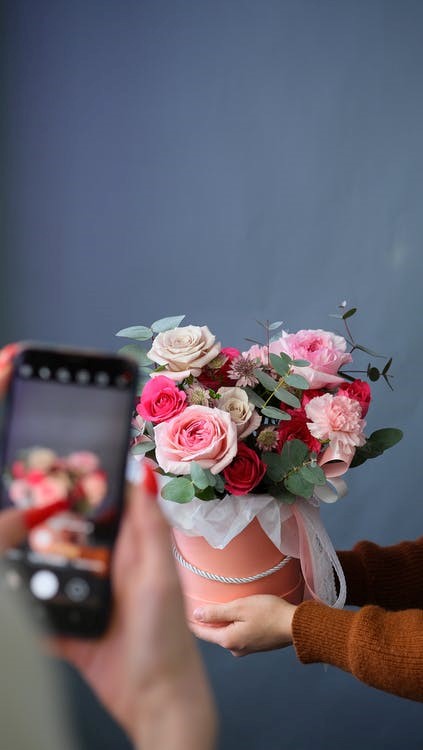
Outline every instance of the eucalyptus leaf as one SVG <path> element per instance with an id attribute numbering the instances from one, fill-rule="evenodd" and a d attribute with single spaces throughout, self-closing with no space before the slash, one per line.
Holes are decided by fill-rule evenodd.
<path id="1" fill-rule="evenodd" d="M 283 321 L 278 321 L 276 322 L 270 323 L 269 327 L 268 325 L 268 330 L 272 330 L 270 331 L 276 330 L 282 326 L 283 325 Z"/>
<path id="2" fill-rule="evenodd" d="M 286 490 L 283 484 L 282 485 L 278 484 L 273 484 L 268 489 L 268 493 L 277 500 L 286 504 L 293 504 L 296 498 L 293 494 Z"/>
<path id="3" fill-rule="evenodd" d="M 385 355 L 382 355 L 375 352 L 359 344 L 355 344 L 353 349 L 357 349 L 377 358 L 385 358 Z"/>
<path id="4" fill-rule="evenodd" d="M 143 455 L 155 449 L 155 442 L 148 440 L 141 442 L 131 448 L 131 455 Z"/>
<path id="5" fill-rule="evenodd" d="M 369 379 L 373 382 L 375 382 L 380 379 L 380 374 L 379 370 L 375 367 L 368 367 L 367 371 L 367 375 Z"/>
<path id="6" fill-rule="evenodd" d="M 305 390 L 309 389 L 309 384 L 307 380 L 303 376 L 296 374 L 290 374 L 285 377 L 286 384 L 290 386 L 301 390 Z"/>
<path id="7" fill-rule="evenodd" d="M 258 368 L 254 370 L 254 374 L 257 379 L 268 391 L 272 392 L 276 390 L 280 384 L 276 381 L 261 369 Z"/>
<path id="8" fill-rule="evenodd" d="M 294 466 L 299 467 L 309 455 L 309 450 L 307 445 L 298 439 L 295 439 L 286 441 L 283 447 L 281 455 L 284 459 L 285 456 L 287 460 L 289 460 L 290 464 Z"/>
<path id="9" fill-rule="evenodd" d="M 186 477 L 178 477 L 170 480 L 168 483 L 164 485 L 161 491 L 162 497 L 167 500 L 183 504 L 191 501 L 195 496 L 195 491 L 193 483 Z"/>
<path id="10" fill-rule="evenodd" d="M 145 326 L 133 326 L 126 328 L 122 329 L 115 334 L 116 336 L 139 340 L 144 341 L 151 339 L 154 332 L 149 328 Z"/>
<path id="11" fill-rule="evenodd" d="M 185 317 L 185 315 L 181 315 L 179 316 L 165 317 L 154 322 L 151 327 L 154 333 L 159 333 L 167 331 L 178 327 Z"/>
<path id="12" fill-rule="evenodd" d="M 382 371 L 382 375 L 385 376 L 390 368 L 392 363 L 392 356 L 385 365 Z"/>
<path id="13" fill-rule="evenodd" d="M 306 367 L 310 365 L 310 362 L 307 360 L 299 359 L 295 359 L 291 361 L 291 364 L 297 367 Z"/>
<path id="14" fill-rule="evenodd" d="M 317 465 L 313 467 L 309 465 L 304 465 L 306 466 L 301 467 L 300 472 L 301 476 L 307 481 L 313 484 L 322 486 L 326 484 L 326 477 L 323 470 Z"/>
<path id="15" fill-rule="evenodd" d="M 263 462 L 267 465 L 268 469 L 267 471 L 267 475 L 272 481 L 276 482 L 280 482 L 286 474 L 287 470 L 287 463 L 281 455 L 275 453 L 267 452 L 262 455 Z"/>
<path id="16" fill-rule="evenodd" d="M 192 481 L 198 489 L 202 490 L 209 486 L 210 484 L 207 474 L 199 464 L 195 462 L 192 462 L 190 468 L 190 473 Z"/>
<path id="17" fill-rule="evenodd" d="M 273 368 L 277 374 L 283 377 L 289 372 L 290 366 L 290 358 L 285 356 L 281 356 L 274 354 L 270 354 L 270 362 Z"/>
<path id="18" fill-rule="evenodd" d="M 294 408 L 300 408 L 301 404 L 298 398 L 293 394 L 289 391 L 280 386 L 274 395 L 281 401 Z"/>
<path id="19" fill-rule="evenodd" d="M 304 479 L 299 472 L 294 472 L 286 478 L 285 483 L 286 488 L 295 495 L 302 497 L 307 499 L 311 497 L 313 493 L 313 485 Z"/>
<path id="20" fill-rule="evenodd" d="M 357 308 L 351 308 L 342 315 L 342 319 L 345 320 L 351 317 L 357 312 Z"/>
<path id="21" fill-rule="evenodd" d="M 215 483 L 214 487 L 216 492 L 220 492 L 220 493 L 224 491 L 225 487 L 223 478 L 218 474 L 214 475 Z"/>
<path id="22" fill-rule="evenodd" d="M 128 344 L 118 350 L 118 353 L 122 355 L 131 357 L 136 360 L 139 366 L 152 367 L 153 363 L 147 355 L 147 353 L 136 344 Z"/>
<path id="23" fill-rule="evenodd" d="M 245 387 L 244 389 L 247 394 L 249 401 L 258 407 L 264 406 L 265 402 L 265 400 L 256 393 L 253 389 L 249 387 Z"/>
<path id="24" fill-rule="evenodd" d="M 267 406 L 267 407 L 261 409 L 261 414 L 270 418 L 274 419 L 283 420 L 287 421 L 291 419 L 291 417 L 288 413 L 281 410 L 275 407 L 271 407 Z"/>
<path id="25" fill-rule="evenodd" d="M 196 497 L 201 500 L 206 501 L 208 501 L 216 499 L 216 493 L 215 488 L 209 486 L 202 490 L 200 490 L 196 489 Z"/>

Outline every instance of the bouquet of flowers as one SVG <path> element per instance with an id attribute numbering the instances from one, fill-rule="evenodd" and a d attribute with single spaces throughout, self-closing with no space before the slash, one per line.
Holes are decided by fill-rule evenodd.
<path id="1" fill-rule="evenodd" d="M 222 347 L 206 326 L 180 326 L 182 316 L 158 321 L 150 327 L 137 326 L 121 330 L 117 335 L 145 341 L 153 339 L 148 352 L 133 344 L 119 350 L 138 359 L 142 379 L 139 398 L 134 415 L 132 453 L 152 457 L 161 471 L 172 480 L 163 486 L 162 495 L 167 500 L 186 504 L 195 497 L 205 501 L 251 493 L 269 493 L 283 503 L 291 503 L 297 498 L 325 497 L 318 488 L 326 485 L 327 479 L 342 475 L 346 470 L 380 454 L 400 440 L 402 433 L 395 429 L 382 429 L 365 436 L 366 416 L 371 400 L 371 389 L 366 381 L 352 377 L 344 368 L 352 362 L 352 352 L 363 347 L 350 340 L 350 352 L 343 336 L 321 330 L 309 330 L 271 335 L 281 327 L 281 323 L 264 324 L 267 343 L 255 343 L 246 351 Z M 390 360 L 381 372 L 369 364 L 366 372 L 373 381 L 382 375 L 388 383 Z M 356 311 L 351 309 L 342 315 L 345 321 Z"/>
<path id="2" fill-rule="evenodd" d="M 371 385 L 347 371 L 356 350 L 378 356 L 353 340 L 348 320 L 356 311 L 355 307 L 346 311 L 344 303 L 338 316 L 345 324 L 346 336 L 319 329 L 288 333 L 282 329 L 282 322 L 262 323 L 264 341 L 248 340 L 252 344 L 247 351 L 222 347 L 207 326 L 181 326 L 184 316 L 160 319 L 150 326 L 135 326 L 121 330 L 117 335 L 134 340 L 119 352 L 136 357 L 140 368 L 140 387 L 133 420 L 132 455 L 152 459 L 161 478 L 161 494 L 168 507 L 166 511 L 172 524 L 190 534 L 203 536 L 215 548 L 223 548 L 256 516 L 269 537 L 281 551 L 300 557 L 301 539 L 305 539 L 313 562 L 302 566 L 313 570 L 308 576 L 309 587 L 320 598 L 333 600 L 333 574 L 331 578 L 332 594 L 323 594 L 328 580 L 328 564 L 322 562 L 321 549 L 340 579 L 342 575 L 336 555 L 315 511 L 321 501 L 333 502 L 346 492 L 346 484 L 339 478 L 347 470 L 381 454 L 401 439 L 402 431 L 392 428 L 380 429 L 367 436 L 366 417 L 371 401 Z M 364 372 L 372 383 L 382 377 L 390 386 L 390 358 L 381 370 L 370 363 Z M 296 531 L 288 524 L 281 538 L 281 526 L 293 516 L 296 520 Z"/>

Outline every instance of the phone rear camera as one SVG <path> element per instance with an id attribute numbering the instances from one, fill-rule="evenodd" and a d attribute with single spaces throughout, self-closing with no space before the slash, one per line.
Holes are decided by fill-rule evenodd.
<path id="1" fill-rule="evenodd" d="M 84 385 L 90 382 L 91 377 L 89 371 L 85 369 L 82 369 L 76 372 L 76 381 L 80 384 Z"/>
<path id="2" fill-rule="evenodd" d="M 62 367 L 58 369 L 56 373 L 56 377 L 60 382 L 64 383 L 68 383 L 71 379 L 71 374 L 68 369 Z"/>
<path id="3" fill-rule="evenodd" d="M 43 380 L 48 380 L 51 376 L 51 372 L 50 368 L 44 366 L 39 369 L 38 373 L 39 377 Z"/>
<path id="4" fill-rule="evenodd" d="M 125 372 L 124 374 L 117 376 L 115 380 L 115 383 L 118 388 L 122 388 L 122 389 L 127 387 L 130 381 L 127 374 Z"/>

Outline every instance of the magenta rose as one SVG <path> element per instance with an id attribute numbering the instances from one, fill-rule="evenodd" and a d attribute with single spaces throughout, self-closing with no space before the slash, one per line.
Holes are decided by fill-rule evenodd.
<path id="1" fill-rule="evenodd" d="M 171 419 L 155 426 L 154 430 L 156 446 L 156 459 L 159 465 L 165 472 L 180 475 L 186 475 L 190 473 L 190 462 L 196 462 L 204 469 L 210 469 L 212 474 L 217 474 L 229 464 L 237 453 L 237 429 L 229 413 L 218 409 L 199 405 L 192 405 L 185 408 L 182 412 Z"/>
<path id="2" fill-rule="evenodd" d="M 288 441 L 294 439 L 299 439 L 308 446 L 309 450 L 318 453 L 322 447 L 320 441 L 311 435 L 307 425 L 307 416 L 303 409 L 291 410 L 291 420 L 287 421 L 280 421 L 278 428 L 278 450 L 281 451 L 284 444 Z"/>
<path id="3" fill-rule="evenodd" d="M 238 452 L 231 464 L 224 469 L 223 474 L 225 482 L 225 490 L 232 495 L 244 495 L 248 493 L 261 482 L 266 472 L 267 467 L 257 454 L 243 442 L 238 443 Z"/>
<path id="4" fill-rule="evenodd" d="M 186 408 L 186 395 L 185 391 L 179 389 L 171 379 L 162 375 L 158 375 L 147 383 L 144 388 L 136 410 L 141 417 L 147 421 L 158 423 L 169 420 Z"/>
<path id="5" fill-rule="evenodd" d="M 357 379 L 352 382 L 346 382 L 340 385 L 338 391 L 338 395 L 345 395 L 352 399 L 358 401 L 361 407 L 362 417 L 365 417 L 369 408 L 372 396 L 370 387 L 368 383 L 361 380 Z"/>

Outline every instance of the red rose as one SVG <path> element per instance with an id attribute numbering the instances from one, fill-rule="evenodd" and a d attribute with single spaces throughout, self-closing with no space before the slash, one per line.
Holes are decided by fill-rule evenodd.
<path id="1" fill-rule="evenodd" d="M 299 439 L 308 446 L 309 450 L 318 453 L 322 447 L 320 441 L 313 437 L 309 431 L 307 425 L 307 417 L 303 409 L 291 410 L 291 421 L 280 421 L 278 428 L 279 437 L 278 450 L 281 451 L 285 442 L 294 439 Z"/>
<path id="2" fill-rule="evenodd" d="M 227 492 L 233 495 L 245 495 L 260 483 L 266 473 L 267 467 L 261 460 L 254 450 L 250 449 L 243 441 L 238 444 L 238 450 L 237 454 L 231 463 L 223 470 L 223 474 L 225 481 L 225 488 Z"/>
<path id="3" fill-rule="evenodd" d="M 174 381 L 165 376 L 159 375 L 150 380 L 144 387 L 140 400 L 136 407 L 136 411 L 146 420 L 151 422 L 158 423 L 168 420 L 180 413 L 186 406 L 186 393 L 178 388 Z"/>
<path id="4" fill-rule="evenodd" d="M 231 347 L 227 347 L 222 349 L 215 359 L 210 362 L 203 370 L 198 379 L 205 388 L 210 388 L 216 391 L 219 387 L 226 386 L 234 386 L 234 381 L 228 377 L 228 371 L 233 360 L 241 354 L 239 350 Z"/>
<path id="5" fill-rule="evenodd" d="M 359 402 L 362 412 L 362 417 L 364 418 L 368 411 L 371 400 L 371 390 L 368 383 L 358 379 L 351 382 L 346 382 L 340 385 L 338 391 L 338 395 L 344 395 Z"/>

